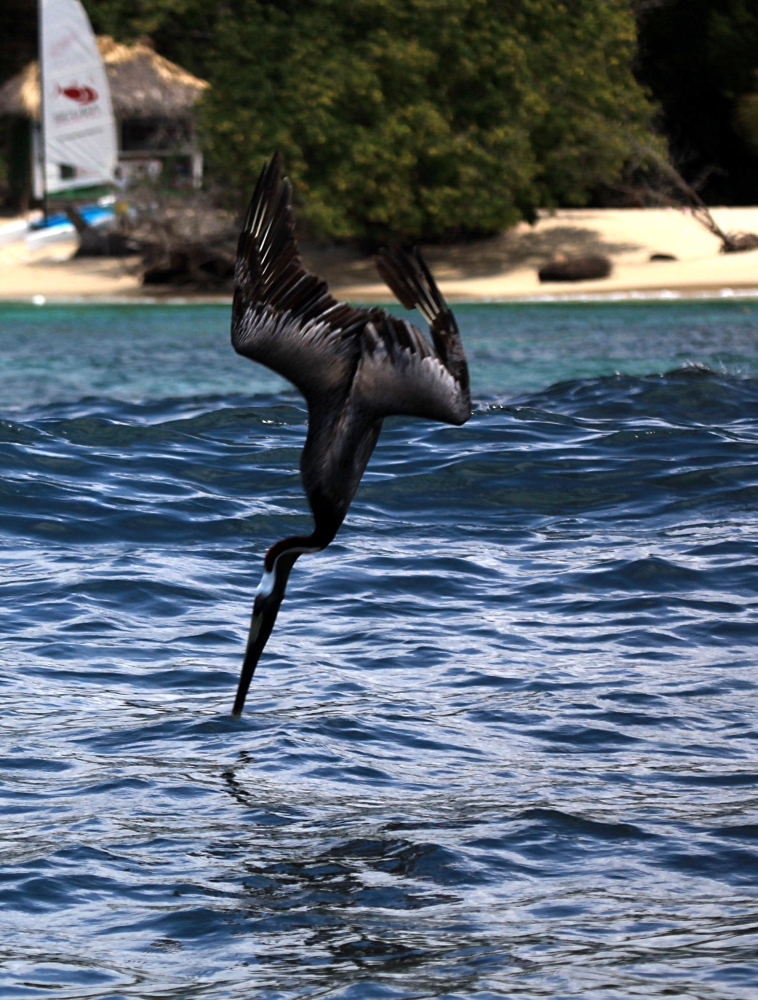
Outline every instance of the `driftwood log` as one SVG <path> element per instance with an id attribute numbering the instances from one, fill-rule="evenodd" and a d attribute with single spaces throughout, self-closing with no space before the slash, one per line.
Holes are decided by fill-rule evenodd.
<path id="1" fill-rule="evenodd" d="M 225 292 L 232 289 L 239 225 L 233 214 L 215 204 L 213 196 L 206 192 L 167 192 L 148 184 L 128 190 L 129 209 L 124 221 L 125 228 L 142 244 L 142 258 L 139 268 L 142 284 L 148 286 L 181 287 L 184 291 Z"/>
<path id="2" fill-rule="evenodd" d="M 88 224 L 76 208 L 70 206 L 64 211 L 76 229 L 79 239 L 79 246 L 73 258 L 90 257 L 124 257 L 140 253 L 143 248 L 141 243 L 127 236 L 104 227 L 95 227 Z"/>
<path id="3" fill-rule="evenodd" d="M 234 274 L 236 255 L 236 246 L 223 240 L 217 243 L 195 242 L 177 243 L 170 247 L 156 246 L 147 249 L 143 258 L 142 283 L 146 285 L 192 286 L 199 289 L 220 290 L 230 285 Z"/>
<path id="4" fill-rule="evenodd" d="M 658 171 L 659 183 L 646 187 L 647 198 L 642 200 L 672 205 L 683 202 L 680 206 L 689 210 L 693 219 L 721 241 L 720 253 L 738 253 L 758 249 L 758 234 L 741 232 L 726 232 L 720 227 L 694 187 L 685 180 L 676 168 L 655 150 L 643 144 L 636 144 L 640 158 L 640 166 L 646 161 Z"/>
<path id="5" fill-rule="evenodd" d="M 563 259 L 557 258 L 541 267 L 538 272 L 540 282 L 571 282 L 607 278 L 611 272 L 612 267 L 610 259 L 600 254 L 587 255 Z"/>
<path id="6" fill-rule="evenodd" d="M 722 243 L 722 252 L 726 253 L 743 252 L 758 249 L 758 235 L 752 233 L 734 232 L 726 233 Z"/>

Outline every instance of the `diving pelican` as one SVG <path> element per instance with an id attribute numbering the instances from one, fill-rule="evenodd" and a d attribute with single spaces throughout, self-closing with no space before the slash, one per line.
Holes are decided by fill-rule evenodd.
<path id="1" fill-rule="evenodd" d="M 290 381 L 304 396 L 308 406 L 308 433 L 300 461 L 302 481 L 315 522 L 311 535 L 290 537 L 276 542 L 265 554 L 263 576 L 255 595 L 248 640 L 232 715 L 240 716 L 253 673 L 275 623 L 292 567 L 300 555 L 322 551 L 334 538 L 345 517 L 378 438 L 385 416 L 409 415 L 462 425 L 471 415 L 468 368 L 457 324 L 417 248 L 410 254 L 397 250 L 381 251 L 376 265 L 382 277 L 405 308 L 418 308 L 429 324 L 433 348 L 417 327 L 379 308 L 357 308 L 333 298 L 325 281 L 304 269 L 295 239 L 291 183 L 280 179 L 280 159 L 276 153 L 260 174 L 239 239 L 235 277 L 231 337 L 236 352 L 266 366 Z"/>

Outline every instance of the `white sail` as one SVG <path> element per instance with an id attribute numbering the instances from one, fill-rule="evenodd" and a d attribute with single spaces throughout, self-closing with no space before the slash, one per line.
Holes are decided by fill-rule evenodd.
<path id="1" fill-rule="evenodd" d="M 40 54 L 45 186 L 48 193 L 112 182 L 117 161 L 117 137 L 107 76 L 88 18 L 79 0 L 40 0 Z"/>

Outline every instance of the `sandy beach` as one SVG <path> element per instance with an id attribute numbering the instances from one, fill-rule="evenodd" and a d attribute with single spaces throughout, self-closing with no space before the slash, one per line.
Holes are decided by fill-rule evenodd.
<path id="1" fill-rule="evenodd" d="M 467 244 L 423 248 L 445 295 L 453 301 L 485 301 L 640 294 L 701 294 L 758 293 L 758 251 L 721 255 L 719 242 L 684 210 L 665 209 L 565 209 L 542 214 L 536 225 L 522 224 L 499 236 Z M 140 286 L 135 260 L 71 259 L 77 244 L 73 238 L 34 250 L 24 240 L 0 246 L 0 300 L 49 301 L 166 299 L 188 297 L 181 289 L 150 289 Z M 391 295 L 376 274 L 372 259 L 349 248 L 304 246 L 306 264 L 324 276 L 340 297 L 361 301 L 391 301 Z M 609 278 L 582 282 L 539 283 L 537 267 L 558 254 L 604 253 L 614 262 Z M 712 214 L 724 231 L 758 232 L 758 207 L 712 209 Z M 670 254 L 677 260 L 650 261 L 651 254 Z M 214 296 L 217 301 L 227 301 L 229 296 Z"/>

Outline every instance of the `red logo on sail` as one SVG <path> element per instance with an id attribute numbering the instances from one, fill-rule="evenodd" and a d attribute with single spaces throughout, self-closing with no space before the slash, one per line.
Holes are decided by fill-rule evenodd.
<path id="1" fill-rule="evenodd" d="M 62 94 L 72 100 L 81 105 L 88 105 L 97 101 L 99 96 L 97 91 L 93 87 L 87 86 L 82 86 L 72 85 L 65 88 L 58 87 L 58 93 Z"/>

